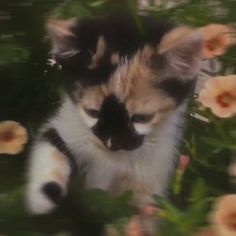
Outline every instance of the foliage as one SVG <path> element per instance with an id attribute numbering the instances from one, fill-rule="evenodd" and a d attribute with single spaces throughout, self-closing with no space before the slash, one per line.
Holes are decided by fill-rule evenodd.
<path id="1" fill-rule="evenodd" d="M 45 32 L 44 28 L 45 22 L 49 15 L 65 18 L 80 16 L 101 15 L 105 12 L 122 11 L 131 11 L 135 16 L 137 12 L 137 6 L 134 0 L 128 1 L 124 8 L 120 1 L 96 0 L 83 0 L 79 1 L 73 0 L 56 1 L 50 0 L 46 1 L 28 0 L 23 2 L 14 0 L 9 1 L 3 0 L 1 4 L 0 23 L 4 25 L 0 30 L 0 67 L 1 81 L 0 92 L 1 96 L 0 103 L 0 120 L 16 120 L 22 122 L 28 129 L 32 138 L 43 120 L 53 112 L 59 103 L 62 84 L 56 69 L 48 65 L 48 43 L 44 36 Z M 236 119 L 220 119 L 213 116 L 209 110 L 200 111 L 198 102 L 194 101 L 190 105 L 191 111 L 200 114 L 209 119 L 211 123 L 205 123 L 192 117 L 188 116 L 188 126 L 182 152 L 191 157 L 191 163 L 181 180 L 179 192 L 172 191 L 170 200 L 156 199 L 162 208 L 162 221 L 159 235 L 173 235 L 180 236 L 189 235 L 207 223 L 207 214 L 215 197 L 231 191 L 228 182 L 227 170 L 232 152 L 236 151 Z M 77 193 L 82 202 L 91 202 L 82 205 L 89 205 L 88 209 L 78 206 L 73 195 L 69 196 L 71 205 L 66 205 L 50 216 L 32 217 L 26 211 L 24 205 L 24 190 L 27 155 L 28 149 L 22 154 L 16 157 L 2 155 L 0 161 L 0 234 L 5 234 L 11 236 L 45 236 L 49 235 L 62 236 L 78 235 L 78 231 L 83 235 L 96 235 L 101 229 L 101 224 L 113 224 L 119 228 L 126 223 L 132 212 L 129 206 L 130 194 L 126 193 L 118 199 L 114 199 L 106 193 L 98 190 L 90 192 Z M 155 15 L 159 18 L 167 18 L 182 23 L 199 26 L 213 22 L 230 23 L 235 24 L 236 20 L 235 10 L 236 4 L 235 0 L 219 0 L 220 8 L 225 10 L 226 14 L 217 14 L 212 6 L 215 1 L 197 0 L 192 0 L 167 10 L 160 6 L 150 6 L 150 13 Z M 222 74 L 235 73 L 236 49 L 232 49 L 228 54 L 221 58 L 223 65 Z M 70 208 L 80 208 L 71 214 Z"/>

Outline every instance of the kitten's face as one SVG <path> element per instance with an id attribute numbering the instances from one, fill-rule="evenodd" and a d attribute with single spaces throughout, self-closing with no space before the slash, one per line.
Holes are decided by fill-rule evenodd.
<path id="1" fill-rule="evenodd" d="M 132 150 L 141 146 L 147 136 L 155 130 L 176 108 L 188 95 L 192 82 L 198 71 L 201 58 L 202 38 L 198 32 L 183 27 L 171 30 L 168 27 L 155 35 L 151 31 L 145 37 L 135 31 L 136 35 L 131 36 L 127 30 L 121 28 L 117 22 L 110 23 L 112 29 L 111 33 L 103 31 L 108 28 L 109 18 L 98 25 L 101 29 L 94 30 L 95 22 L 88 26 L 86 22 L 81 25 L 77 25 L 77 32 L 86 25 L 88 33 L 86 38 L 86 30 L 81 37 L 77 36 L 73 43 L 68 40 L 72 33 L 70 22 L 57 22 L 50 25 L 50 29 L 53 34 L 55 54 L 65 70 L 74 80 L 70 82 L 71 96 L 73 101 L 85 123 L 105 147 L 113 151 L 122 150 Z M 130 32 L 134 35 L 135 24 L 130 24 Z M 86 42 L 89 36 L 94 37 L 90 44 Z M 112 40 L 114 30 L 120 30 Z M 153 27 L 146 25 L 148 29 L 153 31 Z M 140 41 L 137 45 L 133 45 L 132 42 Z M 70 57 L 68 53 L 78 55 Z M 131 40 L 123 42 L 123 38 Z M 139 36 L 145 39 L 139 40 Z M 148 38 L 152 36 L 152 41 Z M 83 60 L 87 57 L 86 62 Z"/>
<path id="2" fill-rule="evenodd" d="M 134 58 L 129 61 L 121 59 L 120 63 L 111 75 L 107 82 L 102 84 L 93 86 L 86 89 L 82 89 L 80 96 L 78 100 L 77 106 L 86 124 L 91 128 L 93 132 L 102 142 L 106 147 L 112 150 L 120 150 L 118 149 L 131 150 L 137 148 L 143 143 L 144 137 L 150 133 L 167 115 L 172 110 L 176 107 L 175 101 L 162 90 L 155 82 L 155 77 L 152 70 L 142 62 L 142 58 L 136 55 Z"/>

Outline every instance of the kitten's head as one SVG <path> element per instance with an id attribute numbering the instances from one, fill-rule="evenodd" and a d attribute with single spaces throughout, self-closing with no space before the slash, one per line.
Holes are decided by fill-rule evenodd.
<path id="1" fill-rule="evenodd" d="M 160 23 L 149 17 L 141 17 L 139 27 L 131 17 L 123 18 L 101 18 L 65 21 L 54 20 L 49 22 L 48 27 L 53 44 L 53 53 L 58 62 L 62 65 L 62 70 L 65 74 L 68 92 L 85 123 L 106 147 L 111 150 L 132 150 L 141 146 L 145 138 L 163 122 L 185 99 L 189 93 L 193 82 L 200 69 L 203 38 L 200 32 L 186 27 L 175 27 L 168 23 Z"/>

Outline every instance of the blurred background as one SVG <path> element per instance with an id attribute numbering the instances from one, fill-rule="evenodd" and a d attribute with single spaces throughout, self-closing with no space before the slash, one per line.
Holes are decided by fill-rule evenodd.
<path id="1" fill-rule="evenodd" d="M 118 199 L 113 199 L 105 193 L 97 190 L 70 194 L 61 208 L 51 215 L 38 217 L 30 216 L 25 209 L 24 200 L 24 190 L 26 171 L 27 154 L 31 143 L 38 128 L 55 110 L 59 104 L 62 91 L 62 82 L 59 75 L 57 66 L 51 64 L 49 51 L 50 47 L 45 30 L 45 22 L 50 17 L 67 18 L 98 15 L 102 15 L 127 11 L 137 18 L 137 13 L 152 14 L 158 18 L 170 19 L 176 22 L 196 26 L 201 26 L 211 23 L 236 24 L 236 0 L 141 0 L 137 1 L 99 0 L 0 0 L 0 121 L 13 120 L 20 122 L 29 131 L 30 141 L 25 151 L 18 155 L 6 155 L 0 154 L 0 236 L 48 236 L 99 235 L 104 224 L 110 225 L 122 233 L 122 228 L 132 214 L 132 210 L 129 206 L 130 193 L 126 193 Z M 191 163 L 182 180 L 173 179 L 173 189 L 170 201 L 161 202 L 165 218 L 161 231 L 158 235 L 188 235 L 207 223 L 207 212 L 214 198 L 227 192 L 231 191 L 228 180 L 227 169 L 232 154 L 226 146 L 219 146 L 221 136 L 215 128 L 189 116 L 188 127 L 181 152 L 191 157 Z M 222 64 L 221 74 L 236 73 L 236 52 L 235 48 L 219 59 Z M 193 100 L 190 105 L 193 112 L 197 109 Z M 235 120 L 227 124 L 227 129 L 235 125 Z M 202 135 L 208 137 L 208 141 L 201 139 Z M 216 121 L 221 126 L 225 127 L 222 121 Z M 214 142 L 217 138 L 218 143 Z"/>

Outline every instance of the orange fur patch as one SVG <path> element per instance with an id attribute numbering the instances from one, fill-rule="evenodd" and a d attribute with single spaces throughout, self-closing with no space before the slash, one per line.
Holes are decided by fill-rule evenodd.
<path id="1" fill-rule="evenodd" d="M 103 57 L 105 53 L 107 48 L 106 43 L 104 39 L 104 37 L 100 36 L 97 42 L 97 45 L 95 54 L 92 56 L 92 60 L 89 66 L 88 67 L 88 68 L 93 69 L 97 67 L 101 58 Z"/>
<path id="2" fill-rule="evenodd" d="M 134 114 L 154 114 L 154 118 L 152 120 L 152 124 L 158 123 L 168 112 L 174 108 L 176 104 L 174 100 L 166 95 L 153 84 L 159 79 L 157 73 L 150 68 L 150 61 L 156 52 L 154 47 L 146 46 L 141 50 L 129 62 L 126 58 L 121 58 L 117 55 L 113 55 L 114 62 L 121 62 L 117 69 L 112 75 L 107 84 L 99 85 L 86 89 L 80 101 L 80 105 L 85 108 L 99 110 L 105 98 L 111 94 L 115 94 L 119 99 L 119 100 L 125 104 L 130 116 Z"/>

